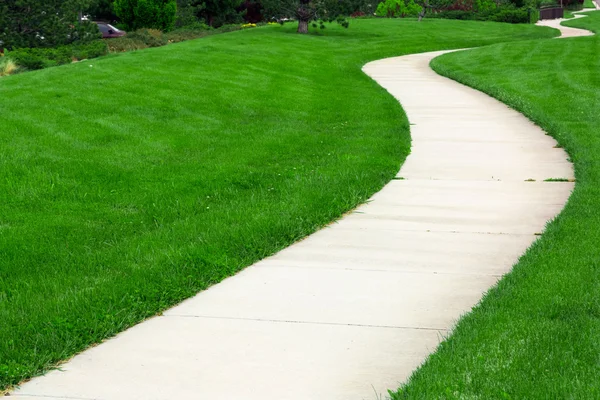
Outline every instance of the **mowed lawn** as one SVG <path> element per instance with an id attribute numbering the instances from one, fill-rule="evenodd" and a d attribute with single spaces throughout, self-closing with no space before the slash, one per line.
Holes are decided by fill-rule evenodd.
<path id="1" fill-rule="evenodd" d="M 410 149 L 409 122 L 396 101 L 361 72 L 362 65 L 374 59 L 431 50 L 479 46 L 496 42 L 551 37 L 556 32 L 535 26 L 435 20 L 355 20 L 347 31 L 335 25 L 317 34 L 298 36 L 292 24 L 230 33 L 164 47 L 102 58 L 0 79 L 0 390 L 37 374 L 80 351 L 192 295 L 331 222 L 372 195 L 394 176 Z"/>
<path id="2" fill-rule="evenodd" d="M 565 209 L 530 250 L 524 255 L 511 273 L 503 278 L 474 311 L 460 321 L 454 333 L 396 395 L 399 399 L 600 399 L 600 72 L 600 37 L 588 37 L 503 44 L 441 56 L 431 63 L 436 71 L 488 93 L 522 112 L 543 128 L 565 148 L 575 166 L 577 182 L 575 190 Z M 569 22 L 570 26 L 587 27 L 600 32 L 600 13 L 594 12 L 589 17 Z"/>

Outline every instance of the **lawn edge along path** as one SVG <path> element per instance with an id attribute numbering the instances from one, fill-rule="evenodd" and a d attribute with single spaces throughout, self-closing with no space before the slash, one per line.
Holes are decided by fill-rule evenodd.
<path id="1" fill-rule="evenodd" d="M 555 141 L 520 114 L 488 96 L 434 73 L 427 64 L 442 51 L 379 60 L 366 65 L 363 70 L 400 100 L 412 124 L 413 150 L 396 178 L 366 204 L 333 225 L 233 276 L 164 313 L 74 357 L 59 370 L 32 380 L 11 394 L 17 398 L 124 399 L 204 398 L 219 399 L 308 399 L 312 398 L 345 399 L 375 398 L 408 378 L 453 327 L 459 317 L 470 310 L 510 267 L 563 207 L 573 187 L 573 182 L 543 182 L 550 178 L 573 179 L 573 170 L 563 150 L 555 147 Z"/>

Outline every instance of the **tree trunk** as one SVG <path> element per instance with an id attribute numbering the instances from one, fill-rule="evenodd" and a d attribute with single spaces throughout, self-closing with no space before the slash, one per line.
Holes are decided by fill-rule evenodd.
<path id="1" fill-rule="evenodd" d="M 308 25 L 309 21 L 307 20 L 299 20 L 298 31 L 296 32 L 304 34 L 308 33 Z"/>

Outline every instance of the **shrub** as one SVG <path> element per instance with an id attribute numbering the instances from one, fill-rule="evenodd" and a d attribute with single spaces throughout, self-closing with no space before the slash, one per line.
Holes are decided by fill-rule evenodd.
<path id="1" fill-rule="evenodd" d="M 214 29 L 205 24 L 200 22 L 197 22 L 192 24 L 182 27 L 166 34 L 165 35 L 168 42 L 171 43 L 182 42 L 180 41 L 190 40 L 202 37 L 209 35 L 212 30 Z"/>
<path id="2" fill-rule="evenodd" d="M 195 39 L 218 33 L 222 33 L 234 31 L 242 29 L 241 25 L 224 25 L 220 28 L 214 29 L 202 23 L 196 23 L 165 33 L 150 29 L 143 29 L 133 32 L 128 33 L 125 37 L 107 40 L 108 47 L 108 51 L 112 53 L 138 50 L 152 47 L 156 47 L 178 42 Z"/>
<path id="3" fill-rule="evenodd" d="M 473 4 L 473 11 L 480 12 L 489 12 L 494 10 L 498 7 L 495 1 L 493 0 L 475 0 Z"/>
<path id="4" fill-rule="evenodd" d="M 530 18 L 528 10 L 523 8 L 501 8 L 496 12 L 491 15 L 487 20 L 491 21 L 511 23 L 515 24 L 520 23 L 530 23 Z"/>
<path id="5" fill-rule="evenodd" d="M 145 43 L 139 40 L 134 40 L 126 36 L 124 37 L 112 39 L 107 41 L 108 49 L 109 53 L 115 53 L 131 51 L 139 50 L 144 49 L 149 47 Z"/>
<path id="6" fill-rule="evenodd" d="M 164 34 L 160 30 L 152 29 L 140 29 L 133 32 L 128 33 L 127 37 L 134 41 L 139 41 L 147 45 L 147 47 L 159 47 L 167 44 L 167 40 Z"/>
<path id="7" fill-rule="evenodd" d="M 213 29 L 213 28 L 202 22 L 196 21 L 196 22 L 181 27 L 176 30 L 176 31 L 180 32 L 185 31 L 205 31 Z"/>
<path id="8" fill-rule="evenodd" d="M 225 33 L 230 32 L 237 31 L 241 29 L 240 25 L 236 24 L 226 24 L 228 25 L 223 25 L 220 27 L 214 30 L 216 34 L 217 33 Z"/>
<path id="9" fill-rule="evenodd" d="M 60 53 L 53 49 L 24 48 L 9 52 L 12 59 L 21 67 L 28 70 L 37 70 L 56 65 L 58 65 L 57 59 L 64 62 L 64 58 L 60 59 Z"/>
<path id="10" fill-rule="evenodd" d="M 225 24 L 232 23 L 241 23 L 243 19 L 241 13 L 242 11 L 241 6 L 243 2 L 242 0 L 202 0 L 197 13 L 198 17 L 212 27 L 220 27 Z"/>
<path id="11" fill-rule="evenodd" d="M 530 8 L 528 9 L 529 13 L 529 23 L 534 24 L 539 21 L 540 17 L 540 10 L 536 8 Z"/>
<path id="12" fill-rule="evenodd" d="M 10 57 L 18 66 L 28 70 L 35 70 L 69 63 L 83 59 L 95 58 L 106 54 L 108 50 L 106 45 L 103 41 L 99 40 L 94 42 L 62 46 L 55 48 L 27 48 L 19 49 L 9 52 Z"/>
<path id="13" fill-rule="evenodd" d="M 472 20 L 476 19 L 476 15 L 473 11 L 453 10 L 445 10 L 438 12 L 429 15 L 430 18 L 451 19 L 462 20 Z"/>
<path id="14" fill-rule="evenodd" d="M 175 22 L 175 30 L 188 25 L 193 24 L 198 21 L 197 12 L 198 6 L 194 6 L 193 0 L 177 0 L 177 10 Z"/>
<path id="15" fill-rule="evenodd" d="M 177 12 L 177 5 L 176 0 L 115 0 L 113 7 L 116 14 L 127 28 L 127 30 L 136 30 L 142 28 L 149 28 L 158 29 L 164 31 L 169 31 L 173 29 Z"/>
<path id="16" fill-rule="evenodd" d="M 563 0 L 563 5 L 565 9 L 575 11 L 583 9 L 584 4 L 584 0 Z"/>
<path id="17" fill-rule="evenodd" d="M 99 57 L 108 54 L 108 47 L 105 41 L 99 40 L 84 44 L 75 44 L 71 46 L 72 50 L 72 58 L 75 60 L 91 59 Z"/>
<path id="18" fill-rule="evenodd" d="M 68 44 L 78 41 L 90 41 L 100 38 L 100 33 L 96 25 L 88 21 L 79 22 L 78 13 L 83 5 L 81 1 L 45 1 L 1 0 L 0 5 L 0 42 L 9 50 L 20 48 L 29 48 L 40 47 L 49 48 Z"/>
<path id="19" fill-rule="evenodd" d="M 384 17 L 395 17 L 416 16 L 422 11 L 422 7 L 414 2 L 414 0 L 386 0 L 385 2 L 381 2 L 378 6 L 376 10 L 376 15 Z"/>
<path id="20" fill-rule="evenodd" d="M 510 4 L 493 9 L 489 9 L 478 13 L 473 11 L 453 10 L 447 10 L 438 12 L 430 15 L 430 18 L 457 19 L 458 20 L 470 20 L 489 21 L 511 23 L 535 23 L 539 17 L 539 11 L 536 18 L 535 11 L 534 11 L 524 7 L 522 8 L 516 8 Z"/>

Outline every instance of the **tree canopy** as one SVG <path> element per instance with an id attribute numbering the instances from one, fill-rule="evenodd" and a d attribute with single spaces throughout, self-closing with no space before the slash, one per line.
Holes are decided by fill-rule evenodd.
<path id="1" fill-rule="evenodd" d="M 98 29 L 95 25 L 85 22 L 79 22 L 79 13 L 90 7 L 94 0 L 48 0 L 44 1 L 34 0 L 2 0 L 0 7 L 0 40 L 7 49 L 29 47 L 54 47 L 70 43 L 77 40 L 98 37 Z"/>
<path id="2" fill-rule="evenodd" d="M 297 19 L 299 23 L 298 33 L 308 33 L 308 26 L 311 22 L 316 25 L 317 23 L 324 29 L 324 22 L 331 22 L 336 21 L 346 28 L 349 24 L 345 17 L 350 15 L 356 12 L 371 13 L 373 7 L 370 0 L 348 0 L 344 1 L 336 0 L 261 0 L 265 16 L 268 20 L 274 18 L 279 20 L 286 18 Z"/>
<path id="3" fill-rule="evenodd" d="M 173 29 L 177 12 L 177 5 L 176 0 L 115 0 L 113 5 L 115 13 L 119 18 L 121 23 L 131 30 L 142 28 L 152 28 L 164 31 L 168 31 Z"/>

